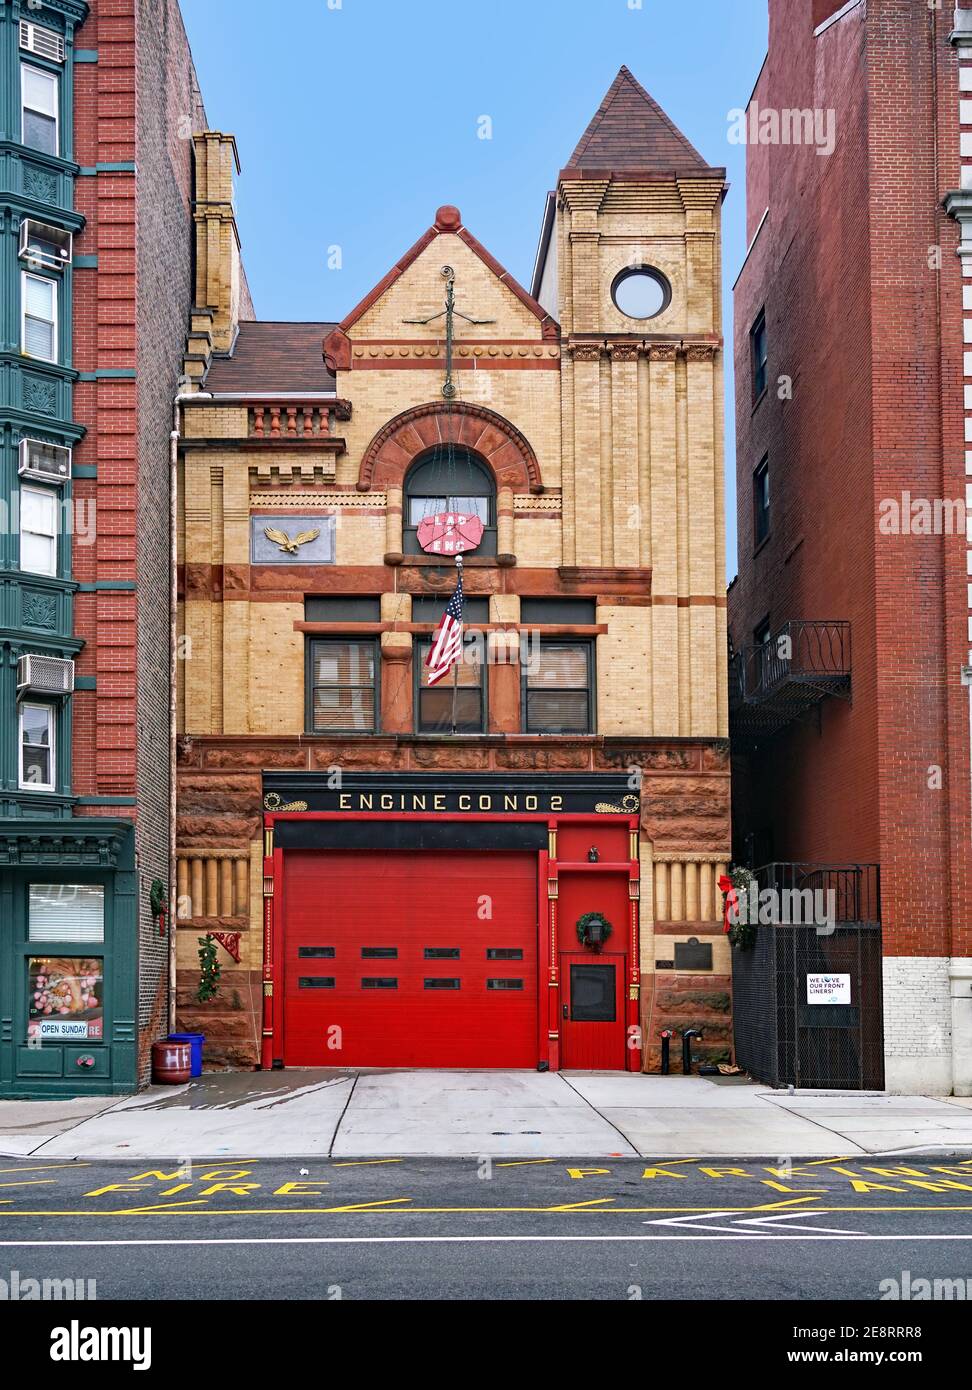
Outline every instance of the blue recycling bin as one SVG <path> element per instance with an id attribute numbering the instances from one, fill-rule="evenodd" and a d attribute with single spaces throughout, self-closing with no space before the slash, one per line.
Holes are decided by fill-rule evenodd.
<path id="1" fill-rule="evenodd" d="M 168 1041 L 183 1042 L 190 1044 L 191 1064 L 190 1075 L 194 1078 L 202 1075 L 202 1054 L 205 1035 L 198 1033 L 173 1033 L 168 1035 Z"/>

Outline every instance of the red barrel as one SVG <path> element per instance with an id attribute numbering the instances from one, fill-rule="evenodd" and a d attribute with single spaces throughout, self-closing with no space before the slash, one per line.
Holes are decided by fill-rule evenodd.
<path id="1" fill-rule="evenodd" d="M 152 1069 L 153 1079 L 156 1083 L 169 1084 L 185 1084 L 191 1080 L 191 1045 L 187 1042 L 174 1042 L 163 1040 L 152 1044 Z"/>

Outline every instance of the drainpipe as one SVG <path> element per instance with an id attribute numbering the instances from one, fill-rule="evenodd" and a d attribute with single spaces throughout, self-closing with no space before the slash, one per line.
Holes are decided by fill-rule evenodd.
<path id="1" fill-rule="evenodd" d="M 176 837 L 177 788 L 176 783 L 177 738 L 178 586 L 177 572 L 178 554 L 178 455 L 181 438 L 181 406 L 183 402 L 210 398 L 210 392 L 186 392 L 179 389 L 173 400 L 173 425 L 170 435 L 170 561 L 169 668 L 169 838 L 168 985 L 168 1032 L 174 1032 L 176 1027 L 176 970 L 177 876 Z"/>
<path id="2" fill-rule="evenodd" d="M 168 1033 L 174 1032 L 176 1027 L 176 920 L 177 898 L 176 831 L 177 671 L 177 538 L 177 484 L 178 450 L 180 438 L 180 392 L 176 393 L 173 404 L 173 426 L 170 436 L 170 573 L 169 732 L 169 854 Z"/>

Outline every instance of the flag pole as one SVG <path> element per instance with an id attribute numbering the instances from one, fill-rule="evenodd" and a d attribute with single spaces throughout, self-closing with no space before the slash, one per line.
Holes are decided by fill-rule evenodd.
<path id="1" fill-rule="evenodd" d="M 452 729 L 452 734 L 456 735 L 458 680 L 458 669 L 462 656 L 462 649 L 460 645 L 460 654 L 453 666 L 452 711 L 451 717 Z M 457 579 L 461 579 L 463 563 L 461 554 L 456 555 Z"/>

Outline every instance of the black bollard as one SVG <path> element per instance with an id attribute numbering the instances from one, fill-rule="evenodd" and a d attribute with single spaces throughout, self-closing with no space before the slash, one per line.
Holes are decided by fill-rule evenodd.
<path id="1" fill-rule="evenodd" d="M 660 1075 L 668 1075 L 670 1068 L 670 1041 L 673 1035 L 673 1030 L 663 1030 L 660 1035 L 661 1039 L 661 1056 Z"/>
<path id="2" fill-rule="evenodd" d="M 691 1053 L 692 1039 L 699 1038 L 702 1036 L 701 1031 L 692 1029 L 688 1029 L 683 1032 L 682 1037 L 682 1065 L 683 1075 L 692 1075 L 692 1062 Z"/>

